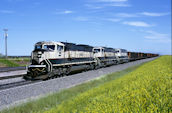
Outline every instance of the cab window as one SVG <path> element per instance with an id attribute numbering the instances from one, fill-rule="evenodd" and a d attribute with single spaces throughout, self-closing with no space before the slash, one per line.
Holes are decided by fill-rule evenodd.
<path id="1" fill-rule="evenodd" d="M 42 45 L 35 45 L 35 50 L 40 49 L 42 49 Z"/>
<path id="2" fill-rule="evenodd" d="M 118 50 L 116 51 L 115 52 L 115 53 L 119 53 L 119 50 Z"/>
<path id="3" fill-rule="evenodd" d="M 127 51 L 124 49 L 121 50 L 122 53 L 126 53 Z"/>
<path id="4" fill-rule="evenodd" d="M 94 51 L 92 52 L 96 53 L 100 52 L 100 49 L 94 49 Z"/>
<path id="5" fill-rule="evenodd" d="M 55 45 L 44 45 L 44 49 L 47 50 L 54 50 L 55 49 Z"/>
<path id="6" fill-rule="evenodd" d="M 62 51 L 63 50 L 63 46 L 57 45 L 57 51 Z"/>

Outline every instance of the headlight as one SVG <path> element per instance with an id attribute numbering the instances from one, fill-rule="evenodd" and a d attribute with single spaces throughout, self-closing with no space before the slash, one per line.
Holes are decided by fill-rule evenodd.
<path id="1" fill-rule="evenodd" d="M 41 55 L 40 54 L 36 57 L 41 58 Z"/>
<path id="2" fill-rule="evenodd" d="M 40 51 L 38 51 L 38 54 L 42 54 L 42 52 Z"/>
<path id="3" fill-rule="evenodd" d="M 36 57 L 41 58 L 42 52 L 40 51 L 39 50 L 37 54 L 38 56 Z"/>

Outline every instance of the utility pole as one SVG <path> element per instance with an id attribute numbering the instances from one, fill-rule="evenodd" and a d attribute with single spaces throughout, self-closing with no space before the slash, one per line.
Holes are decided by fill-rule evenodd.
<path id="1" fill-rule="evenodd" d="M 7 54 L 7 40 L 8 34 L 7 33 L 8 29 L 3 29 L 5 33 L 4 35 L 5 39 L 5 57 L 7 58 L 8 57 Z"/>

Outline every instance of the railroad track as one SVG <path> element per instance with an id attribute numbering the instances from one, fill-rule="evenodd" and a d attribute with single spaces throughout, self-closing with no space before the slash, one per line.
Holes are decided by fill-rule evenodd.
<path id="1" fill-rule="evenodd" d="M 3 90 L 16 87 L 18 86 L 22 86 L 26 85 L 31 84 L 42 81 L 43 80 L 33 80 L 35 81 L 31 80 L 26 80 L 22 79 L 22 80 L 14 82 L 7 83 L 1 84 L 0 85 L 0 91 Z M 23 76 L 26 74 L 22 74 L 20 75 L 16 75 L 6 76 L 0 77 L 0 80 L 8 80 L 9 78 L 9 80 L 14 78 L 18 78 Z M 81 70 L 79 71 L 74 71 L 69 74 L 72 75 L 77 73 L 81 73 L 83 71 Z"/>
<path id="2" fill-rule="evenodd" d="M 15 75 L 7 76 L 0 77 L 0 80 L 10 79 L 15 78 L 21 77 L 25 75 L 23 74 L 19 75 Z"/>
<path id="3" fill-rule="evenodd" d="M 41 81 L 43 80 L 33 80 L 35 81 L 31 80 L 27 80 L 21 79 L 23 80 L 13 82 L 11 81 L 10 83 L 6 83 L 0 84 L 0 91 L 3 90 L 16 87 L 18 86 L 22 86 L 34 83 Z M 18 75 L 4 76 L 0 77 L 0 80 L 8 80 L 16 78 L 19 78 L 25 75 L 26 74 L 22 74 Z M 75 74 L 80 72 L 82 71 L 75 71 L 77 72 L 73 71 L 75 72 L 70 73 L 70 75 Z"/>
<path id="4" fill-rule="evenodd" d="M 6 72 L 19 70 L 25 70 L 27 68 L 25 67 L 1 67 L 0 70 L 0 72 Z"/>
<path id="5" fill-rule="evenodd" d="M 7 83 L 0 84 L 0 91 L 3 90 L 16 87 L 19 86 L 21 86 L 34 83 L 40 81 L 38 80 L 31 81 L 30 79 L 30 81 L 28 80 L 21 79 L 17 81 L 14 82 L 13 79 L 18 78 L 20 78 L 24 76 L 26 74 L 18 74 L 20 75 L 16 75 L 4 76 L 0 77 L 0 80 L 5 80 L 6 81 L 7 80 L 11 82 L 5 82 Z"/>
<path id="6" fill-rule="evenodd" d="M 24 80 L 15 82 L 3 84 L 0 85 L 0 90 L 2 90 L 12 88 L 19 86 L 21 86 L 34 83 L 39 82 L 41 80 L 29 81 Z"/>
<path id="7" fill-rule="evenodd" d="M 11 82 L 13 81 L 9 82 L 1 84 L 0 85 L 0 90 L 2 90 L 12 88 L 19 86 L 21 86 L 34 83 L 42 80 L 33 80 L 35 81 L 21 79 L 21 80 L 13 82 Z M 9 80 L 10 81 L 10 79 L 13 80 L 11 79 L 23 77 L 25 74 L 19 74 L 21 75 L 17 75 L 5 76 L 0 77 L 0 80 Z"/>

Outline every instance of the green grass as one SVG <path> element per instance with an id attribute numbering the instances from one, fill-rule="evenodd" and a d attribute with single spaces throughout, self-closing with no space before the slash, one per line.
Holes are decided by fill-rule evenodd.
<path id="1" fill-rule="evenodd" d="M 14 62 L 4 58 L 2 58 L 1 60 L 0 58 L 0 63 L 8 67 L 15 67 L 20 66 L 20 65 Z"/>
<path id="2" fill-rule="evenodd" d="M 30 59 L 28 58 L 10 58 L 6 59 L 4 58 L 0 58 L 0 67 L 12 67 L 25 66 L 29 63 Z"/>
<path id="3" fill-rule="evenodd" d="M 101 85 L 113 80 L 115 80 L 131 72 L 139 67 L 140 67 L 140 65 L 136 65 L 138 66 L 131 67 L 122 71 L 121 71 L 111 74 L 105 76 L 100 78 L 101 79 L 96 79 L 86 83 L 81 84 L 76 86 L 62 91 L 57 93 L 53 94 L 47 96 L 34 101 L 31 101 L 27 103 L 23 104 L 13 108 L 7 109 L 1 112 L 4 113 L 33 113 L 31 112 L 41 113 L 52 108 L 56 107 L 63 102 L 71 99 L 76 97 L 76 96 L 81 94 L 93 88 L 99 87 Z"/>
<path id="4" fill-rule="evenodd" d="M 92 88 L 89 90 L 85 92 L 75 96 L 75 98 L 72 98 L 68 100 L 62 102 L 61 104 L 46 111 L 46 113 L 58 113 L 58 112 L 62 113 L 77 112 L 75 113 L 82 112 L 80 113 L 86 112 L 91 113 L 89 112 L 98 113 L 108 113 L 131 112 L 136 113 L 134 112 L 145 113 L 153 113 L 157 112 L 164 113 L 172 112 L 172 86 L 171 88 L 172 82 L 172 72 L 171 67 L 172 69 L 171 60 L 172 56 L 163 56 L 155 60 L 145 64 L 141 66 L 137 69 L 132 72 L 120 77 L 121 78 L 117 79 L 104 83 L 98 87 Z"/>

